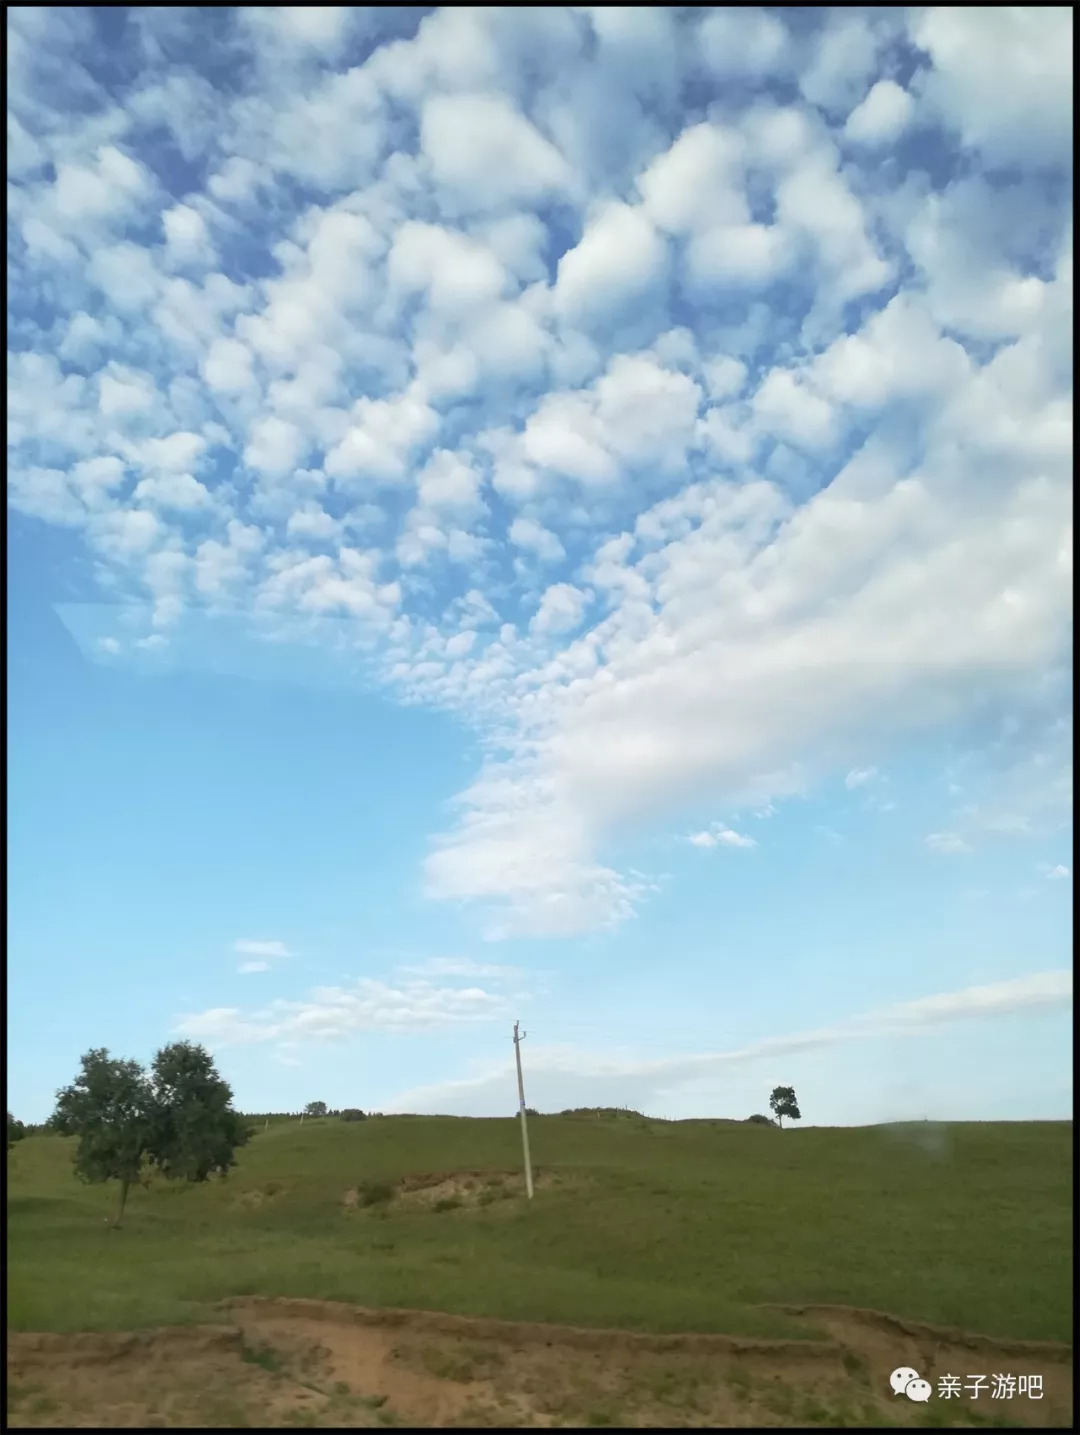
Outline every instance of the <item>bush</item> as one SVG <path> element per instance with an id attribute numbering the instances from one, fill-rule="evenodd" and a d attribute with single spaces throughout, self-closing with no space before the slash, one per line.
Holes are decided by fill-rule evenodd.
<path id="1" fill-rule="evenodd" d="M 458 1197 L 451 1196 L 437 1199 L 433 1204 L 432 1210 L 439 1213 L 455 1209 L 461 1206 L 463 1201 Z"/>
<path id="2" fill-rule="evenodd" d="M 395 1188 L 389 1182 L 369 1180 L 360 1184 L 357 1189 L 358 1204 L 364 1207 L 369 1207 L 388 1204 L 395 1196 Z"/>
<path id="3" fill-rule="evenodd" d="M 745 1118 L 748 1123 L 763 1125 L 775 1128 L 777 1123 L 773 1119 L 766 1115 L 757 1113 Z"/>
<path id="4" fill-rule="evenodd" d="M 350 1108 L 341 1111 L 340 1120 L 350 1122 L 361 1121 L 367 1119 L 366 1113 L 358 1109 Z"/>

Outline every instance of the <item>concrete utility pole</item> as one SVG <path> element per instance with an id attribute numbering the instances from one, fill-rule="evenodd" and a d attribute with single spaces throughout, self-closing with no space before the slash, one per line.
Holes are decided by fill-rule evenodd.
<path id="1" fill-rule="evenodd" d="M 519 1099 L 527 1194 L 529 1199 L 533 1198 L 534 1192 L 528 1134 L 521 1062 L 520 1043 L 528 1033 L 518 1033 L 519 1022 L 514 1023 L 514 1039 Z"/>

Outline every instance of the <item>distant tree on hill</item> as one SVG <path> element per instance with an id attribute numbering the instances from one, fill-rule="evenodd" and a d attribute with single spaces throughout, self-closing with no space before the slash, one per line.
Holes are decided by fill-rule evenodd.
<path id="1" fill-rule="evenodd" d="M 9 1111 L 7 1117 L 7 1149 L 11 1150 L 15 1143 L 25 1138 L 27 1131 L 23 1123 L 15 1118 Z"/>
<path id="2" fill-rule="evenodd" d="M 361 1109 L 349 1108 L 341 1111 L 341 1121 L 352 1122 L 361 1121 L 367 1119 L 366 1115 Z"/>
<path id="3" fill-rule="evenodd" d="M 50 1126 L 61 1135 L 79 1137 L 74 1160 L 75 1173 L 85 1182 L 98 1183 L 116 1179 L 120 1184 L 119 1204 L 114 1224 L 120 1226 L 130 1186 L 142 1179 L 153 1129 L 153 1096 L 144 1071 L 135 1061 L 110 1058 L 107 1048 L 89 1050 L 81 1059 L 81 1068 L 73 1083 L 57 1092 L 57 1104 Z"/>
<path id="4" fill-rule="evenodd" d="M 777 1123 L 769 1116 L 760 1113 L 756 1113 L 746 1118 L 746 1122 L 755 1124 L 764 1125 L 775 1128 Z"/>
<path id="5" fill-rule="evenodd" d="M 320 1101 L 314 1101 L 307 1104 L 304 1110 L 304 1114 L 309 1117 L 325 1117 L 327 1114 L 327 1103 Z"/>
<path id="6" fill-rule="evenodd" d="M 155 1057 L 151 1072 L 154 1118 L 150 1155 L 154 1164 L 166 1178 L 202 1182 L 214 1173 L 224 1178 L 235 1163 L 237 1150 L 247 1142 L 251 1131 L 243 1117 L 233 1109 L 231 1088 L 219 1075 L 209 1054 L 204 1047 L 187 1042 L 177 1042 L 162 1048 Z"/>
<path id="7" fill-rule="evenodd" d="M 801 1120 L 801 1115 L 797 1102 L 794 1088 L 789 1086 L 776 1086 L 770 1097 L 770 1106 L 776 1117 L 779 1125 L 782 1130 L 782 1119 L 786 1116 L 793 1120 Z"/>
<path id="8" fill-rule="evenodd" d="M 57 1092 L 57 1106 L 49 1125 L 54 1132 L 79 1138 L 74 1161 L 76 1175 L 92 1184 L 116 1179 L 121 1184 L 115 1226 L 121 1224 L 130 1187 L 145 1180 L 150 1168 L 156 1168 L 166 1179 L 202 1182 L 211 1174 L 226 1175 L 250 1133 L 246 1120 L 233 1110 L 231 1089 L 219 1076 L 205 1048 L 181 1041 L 158 1051 L 149 1076 L 136 1061 L 110 1058 L 107 1049 L 93 1049 L 84 1055 L 75 1082 Z"/>

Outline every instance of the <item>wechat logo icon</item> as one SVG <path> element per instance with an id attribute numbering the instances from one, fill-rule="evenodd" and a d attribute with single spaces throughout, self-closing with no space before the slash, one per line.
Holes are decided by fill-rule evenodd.
<path id="1" fill-rule="evenodd" d="M 923 1403 L 928 1402 L 933 1389 L 929 1382 L 921 1378 L 916 1370 L 910 1367 L 897 1367 L 890 1376 L 890 1385 L 895 1395 L 905 1394 L 912 1401 Z"/>

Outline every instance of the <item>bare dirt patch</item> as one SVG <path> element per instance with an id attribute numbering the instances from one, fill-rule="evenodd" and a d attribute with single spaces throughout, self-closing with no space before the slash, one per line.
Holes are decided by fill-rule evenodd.
<path id="1" fill-rule="evenodd" d="M 222 1305 L 229 1325 L 146 1332 L 138 1335 L 9 1335 L 9 1424 L 15 1428 L 70 1425 L 80 1427 L 294 1425 L 351 1428 L 407 1424 L 421 1427 L 470 1426 L 776 1427 L 977 1424 L 1068 1428 L 1072 1422 L 1071 1346 L 1003 1341 L 898 1320 L 876 1312 L 824 1306 L 784 1308 L 809 1317 L 829 1334 L 827 1340 L 753 1341 L 715 1335 L 652 1335 L 473 1319 L 431 1312 L 376 1310 L 318 1301 L 242 1297 Z M 891 1394 L 887 1376 L 898 1365 L 911 1364 L 935 1384 L 942 1375 L 1006 1372 L 1043 1376 L 1043 1399 L 933 1398 L 928 1407 Z"/>
<path id="2" fill-rule="evenodd" d="M 275 1353 L 265 1347 L 248 1345 L 238 1326 L 194 1326 L 148 1331 L 135 1334 L 9 1335 L 7 1409 L 10 1428 L 198 1428 L 337 1424 L 341 1398 L 336 1392 L 322 1392 L 296 1374 L 284 1370 Z M 351 1417 L 346 1423 L 357 1427 L 365 1421 Z"/>
<path id="3" fill-rule="evenodd" d="M 284 1193 L 286 1188 L 282 1182 L 276 1181 L 270 1181 L 259 1187 L 253 1187 L 240 1191 L 232 1201 L 233 1209 L 251 1210 L 258 1209 L 268 1202 Z"/>
<path id="4" fill-rule="evenodd" d="M 346 1211 L 368 1208 L 384 1209 L 390 1203 L 401 1209 L 449 1211 L 459 1209 L 483 1209 L 507 1201 L 520 1201 L 526 1199 L 524 1176 L 521 1171 L 455 1171 L 412 1174 L 394 1183 L 368 1182 L 349 1188 L 343 1193 L 341 1204 Z M 536 1170 L 533 1174 L 534 1188 L 539 1191 L 582 1184 L 581 1179 L 567 1177 L 558 1172 Z"/>

